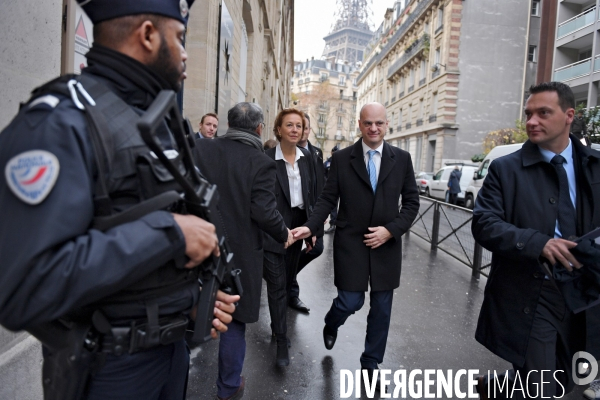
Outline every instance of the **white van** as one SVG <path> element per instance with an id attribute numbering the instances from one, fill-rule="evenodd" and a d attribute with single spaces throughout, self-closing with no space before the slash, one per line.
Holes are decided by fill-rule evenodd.
<path id="1" fill-rule="evenodd" d="M 466 189 L 465 198 L 465 208 L 473 209 L 476 198 L 479 191 L 487 174 L 490 163 L 497 158 L 510 154 L 520 149 L 523 145 L 523 143 L 516 144 L 497 146 L 492 149 L 486 156 L 478 169 L 475 173 L 470 183 Z"/>
<path id="2" fill-rule="evenodd" d="M 426 189 L 426 196 L 446 201 L 448 192 L 448 181 L 451 173 L 455 166 L 454 164 L 445 166 L 438 170 L 431 180 L 429 180 L 428 186 Z M 477 168 L 477 165 L 466 165 L 458 164 L 461 171 L 461 177 L 460 181 L 461 191 L 457 197 L 457 202 L 459 205 L 464 203 L 465 195 L 465 191 Z"/>

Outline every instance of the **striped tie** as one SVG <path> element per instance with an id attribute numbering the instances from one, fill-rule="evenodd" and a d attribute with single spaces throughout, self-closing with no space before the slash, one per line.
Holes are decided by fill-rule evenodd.
<path id="1" fill-rule="evenodd" d="M 373 158 L 374 156 L 377 152 L 376 150 L 369 150 L 368 153 L 369 157 L 368 164 L 368 172 L 373 192 L 374 193 L 376 192 L 377 180 L 377 175 L 375 166 Z"/>

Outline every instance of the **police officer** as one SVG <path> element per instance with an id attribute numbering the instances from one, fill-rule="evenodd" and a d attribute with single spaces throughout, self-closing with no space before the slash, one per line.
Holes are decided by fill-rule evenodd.
<path id="1" fill-rule="evenodd" d="M 185 76 L 186 53 L 182 45 L 190 0 L 87 0 L 81 5 L 94 24 L 94 45 L 87 55 L 89 67 L 78 77 L 60 78 L 38 89 L 0 136 L 0 164 L 4 169 L 0 181 L 0 323 L 10 330 L 34 330 L 39 324 L 60 320 L 64 327 L 72 327 L 81 321 L 89 321 L 98 336 L 88 336 L 84 344 L 97 349 L 97 363 L 87 376 L 83 396 L 89 399 L 183 399 L 190 357 L 183 338 L 188 314 L 193 313 L 199 296 L 198 282 L 191 269 L 219 250 L 214 226 L 198 217 L 159 210 L 105 229 L 97 229 L 96 221 L 130 210 L 161 192 L 161 184 L 168 180 L 137 133 L 135 122 L 163 88 L 178 91 Z M 219 293 L 215 307 L 213 325 L 216 330 L 224 332 L 239 297 Z M 54 384 L 45 372 L 53 372 L 52 351 L 44 345 L 44 390 L 47 397 L 53 393 L 47 389 Z M 173 139 L 165 124 L 160 133 L 160 141 L 167 147 L 172 147 Z"/>

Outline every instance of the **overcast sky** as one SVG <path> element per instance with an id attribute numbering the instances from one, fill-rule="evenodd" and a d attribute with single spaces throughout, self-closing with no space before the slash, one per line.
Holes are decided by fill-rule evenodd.
<path id="1" fill-rule="evenodd" d="M 295 0 L 295 19 L 294 23 L 295 27 L 294 38 L 294 59 L 298 61 L 303 61 L 313 56 L 317 59 L 321 57 L 325 44 L 323 37 L 330 33 L 334 20 L 334 14 L 336 10 L 336 0 Z M 372 28 L 376 28 L 382 23 L 386 8 L 393 8 L 394 0 L 369 0 L 372 13 L 371 20 Z"/>

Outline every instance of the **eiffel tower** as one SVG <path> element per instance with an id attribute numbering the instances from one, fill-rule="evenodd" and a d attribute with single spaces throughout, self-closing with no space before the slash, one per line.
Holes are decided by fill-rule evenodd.
<path id="1" fill-rule="evenodd" d="M 370 7 L 372 0 L 337 0 L 338 10 L 334 16 L 335 22 L 332 26 L 332 30 L 324 39 L 326 43 L 323 56 L 328 59 L 333 58 L 337 61 L 345 61 L 352 65 L 363 61 L 364 50 L 374 33 L 371 31 L 368 20 L 370 14 L 372 14 Z"/>

